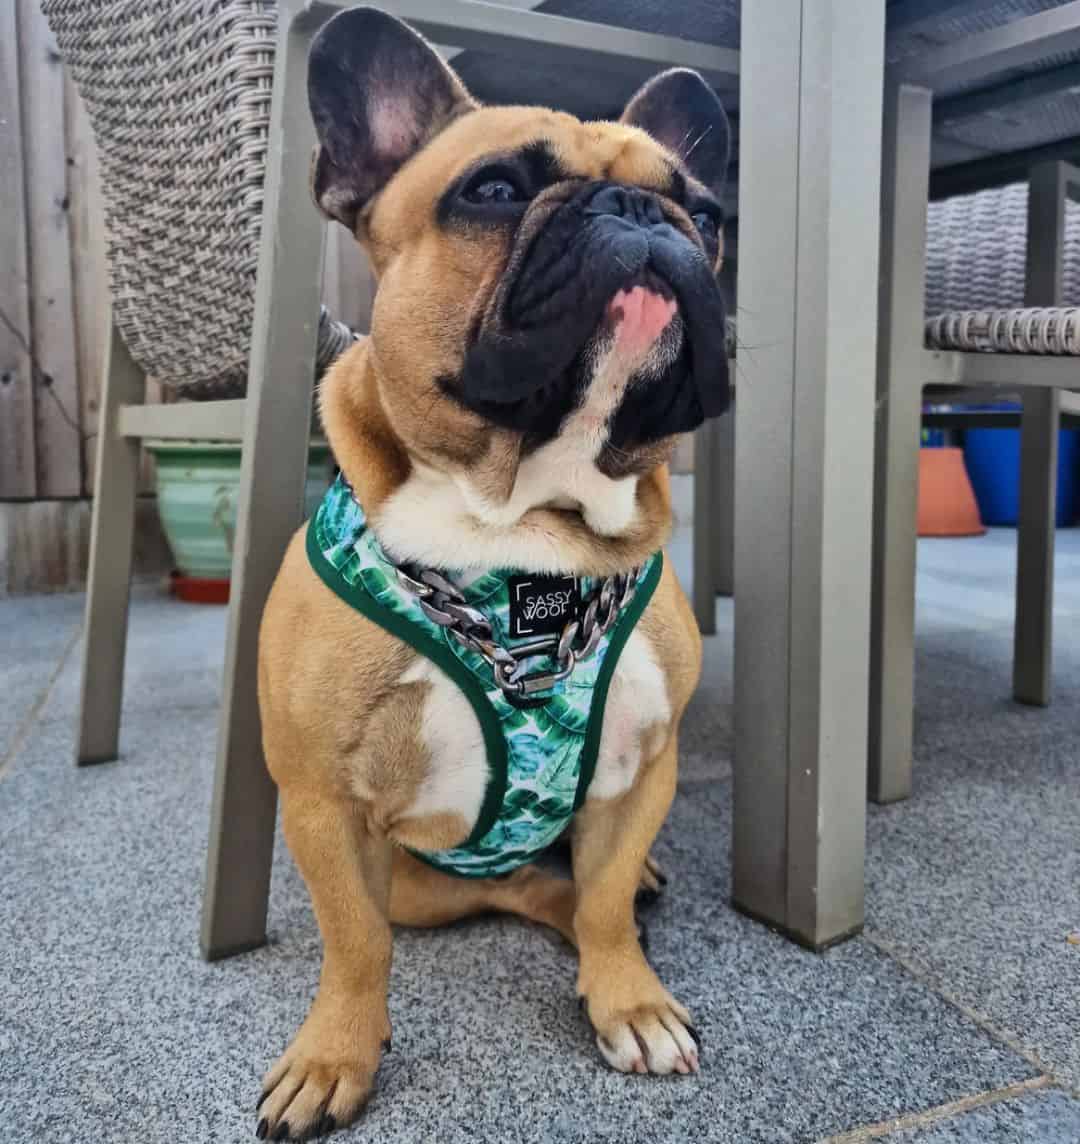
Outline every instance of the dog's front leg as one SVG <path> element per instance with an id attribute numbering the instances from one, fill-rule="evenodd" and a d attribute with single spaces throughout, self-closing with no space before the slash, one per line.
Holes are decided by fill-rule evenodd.
<path id="1" fill-rule="evenodd" d="M 666 748 L 640 772 L 633 787 L 621 797 L 607 800 L 587 800 L 576 818 L 573 846 L 573 865 L 578 897 L 574 923 L 580 955 L 578 991 L 597 1036 L 597 1045 L 608 1063 L 622 1072 L 685 1073 L 698 1071 L 697 1037 L 686 1009 L 667 992 L 646 960 L 639 941 L 634 914 L 634 900 L 649 851 L 674 798 L 676 782 L 676 747 L 674 735 Z"/>
<path id="2" fill-rule="evenodd" d="M 392 852 L 389 840 L 373 831 L 359 805 L 324 795 L 282 790 L 282 812 L 285 837 L 310 891 L 325 948 L 318 992 L 309 1014 L 286 1051 L 266 1076 L 257 1134 L 262 1139 L 303 1139 L 354 1119 L 369 1094 L 382 1051 L 391 1038 L 386 995 L 391 958 L 391 930 L 387 917 Z"/>

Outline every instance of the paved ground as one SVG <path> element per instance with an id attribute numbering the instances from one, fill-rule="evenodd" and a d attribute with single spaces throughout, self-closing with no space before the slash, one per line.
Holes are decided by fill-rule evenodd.
<path id="1" fill-rule="evenodd" d="M 706 679 L 689 715 L 680 796 L 659 848 L 673 881 L 650 921 L 651 955 L 665 981 L 693 1008 L 705 1040 L 704 1072 L 696 1079 L 623 1078 L 604 1069 L 573 1003 L 573 957 L 535 928 L 510 920 L 483 920 L 438 932 L 399 934 L 392 984 L 393 1047 L 366 1118 L 344 1141 L 707 1141 L 774 1144 L 887 1137 L 908 1144 L 1080 1143 L 1080 948 L 1065 941 L 1080 917 L 1080 531 L 1060 533 L 1055 702 L 1049 711 L 1022 710 L 1008 702 L 1013 534 L 999 531 L 979 540 L 923 543 L 920 553 L 917 757 L 915 796 L 905 805 L 869 810 L 866 934 L 820 957 L 806 953 L 729 909 L 730 604 L 719 604 L 720 634 L 709 643 Z M 76 596 L 0 601 L 0 1136 L 18 1142 L 234 1141 L 249 1138 L 260 1074 L 302 1018 L 318 977 L 318 940 L 303 886 L 283 850 L 275 868 L 268 948 L 212 967 L 199 961 L 196 938 L 224 627 L 223 610 L 185 606 L 144 589 L 133 607 L 121 762 L 78 772 L 71 764 L 82 600 Z M 677 565 L 689 555 L 683 536 L 674 548 Z"/>

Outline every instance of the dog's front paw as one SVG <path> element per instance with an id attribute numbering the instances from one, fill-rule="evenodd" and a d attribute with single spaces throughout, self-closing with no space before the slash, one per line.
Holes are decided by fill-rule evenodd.
<path id="1" fill-rule="evenodd" d="M 389 1047 L 390 1028 L 384 1011 L 380 1020 L 371 1021 L 365 1009 L 345 1006 L 335 1012 L 317 1003 L 286 1051 L 266 1075 L 258 1107 L 259 1119 L 255 1135 L 262 1140 L 305 1140 L 326 1134 L 354 1120 L 369 1095 L 383 1049 Z"/>
<path id="2" fill-rule="evenodd" d="M 698 1073 L 700 1041 L 687 1010 L 667 992 L 644 959 L 628 958 L 623 965 L 595 976 L 591 982 L 582 981 L 579 986 L 586 1013 L 595 1031 L 597 1045 L 606 1062 L 618 1071 L 645 1074 Z"/>

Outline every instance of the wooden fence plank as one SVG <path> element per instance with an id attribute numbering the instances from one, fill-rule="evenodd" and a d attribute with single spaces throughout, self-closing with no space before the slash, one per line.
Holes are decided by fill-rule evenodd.
<path id="1" fill-rule="evenodd" d="M 23 174 L 19 51 L 15 4 L 0 2 L 0 499 L 30 498 L 36 494 L 33 399 L 30 351 L 30 330 L 26 251 L 25 187 Z"/>
<path id="2" fill-rule="evenodd" d="M 101 386 L 109 333 L 109 310 L 105 231 L 99 159 L 88 115 L 72 79 L 64 74 L 64 114 L 68 170 L 69 206 L 68 210 L 78 374 L 80 416 L 83 456 L 83 494 L 89 496 L 92 492 Z"/>
<path id="3" fill-rule="evenodd" d="M 21 65 L 23 157 L 26 211 L 29 228 L 28 248 L 32 350 L 35 366 L 34 396 L 36 440 L 37 496 L 53 498 L 80 495 L 83 485 L 76 342 L 68 219 L 68 194 L 63 113 L 63 78 L 60 56 L 37 0 L 17 0 L 19 46 Z"/>

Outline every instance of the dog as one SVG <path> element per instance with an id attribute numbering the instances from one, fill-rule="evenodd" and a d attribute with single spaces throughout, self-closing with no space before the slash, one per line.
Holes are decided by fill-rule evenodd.
<path id="1" fill-rule="evenodd" d="M 363 1106 L 391 1034 L 387 1003 L 393 925 L 433 926 L 487 910 L 507 911 L 553 928 L 578 950 L 577 992 L 604 1060 L 621 1072 L 691 1074 L 699 1069 L 699 1042 L 688 1011 L 662 985 L 639 945 L 634 895 L 659 883 L 650 850 L 675 794 L 678 724 L 700 674 L 701 642 L 689 605 L 662 553 L 672 521 L 668 460 L 678 438 L 728 406 L 724 305 L 718 285 L 730 130 L 718 97 L 696 72 L 672 69 L 643 85 L 617 122 L 590 122 L 540 107 L 481 107 L 432 47 L 403 23 L 369 7 L 341 11 L 322 28 L 310 49 L 308 90 L 318 140 L 310 180 L 318 209 L 350 230 L 366 249 L 377 281 L 370 332 L 337 360 L 320 388 L 321 418 L 341 473 L 317 514 L 292 540 L 264 610 L 258 680 L 265 758 L 280 794 L 284 835 L 310 892 L 325 950 L 319 987 L 307 1018 L 265 1080 L 256 1135 L 303 1140 L 352 1121 Z M 531 859 L 563 834 L 571 838 L 572 880 L 536 866 Z"/>

